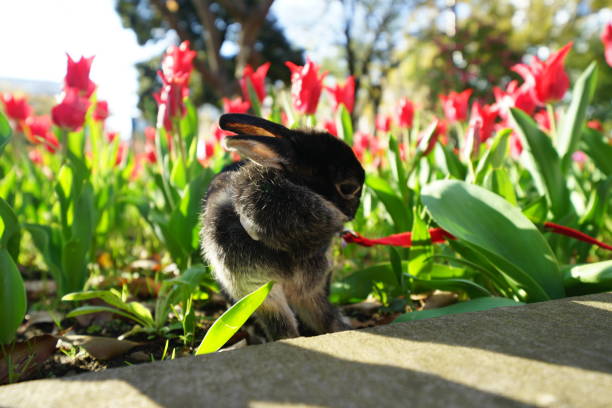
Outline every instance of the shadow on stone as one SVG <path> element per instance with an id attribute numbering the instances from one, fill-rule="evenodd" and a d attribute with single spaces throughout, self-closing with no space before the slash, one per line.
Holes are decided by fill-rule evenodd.
<path id="1" fill-rule="evenodd" d="M 437 318 L 307 338 L 299 338 L 226 352 L 128 367 L 55 380 L 34 381 L 0 388 L 0 405 L 37 407 L 58 406 L 128 406 L 133 407 L 250 406 L 313 405 L 322 407 L 377 406 L 469 407 L 478 406 L 513 407 L 544 406 L 573 406 L 610 407 L 612 398 L 606 390 L 612 389 L 612 294 L 604 294 Z"/>
<path id="2" fill-rule="evenodd" d="M 480 349 L 553 364 L 612 374 L 612 296 L 612 292 L 587 296 L 531 304 L 521 307 L 498 308 L 490 311 L 444 316 L 427 320 L 426 325 L 422 321 L 378 327 L 370 331 L 370 334 L 387 337 L 391 336 L 414 341 L 429 342 Z M 597 307 L 595 303 L 608 304 L 607 310 L 602 307 Z M 586 304 L 586 297 L 591 304 Z"/>
<path id="3" fill-rule="evenodd" d="M 95 374 L 62 379 L 62 381 L 78 381 L 81 387 L 87 387 L 87 380 L 95 381 L 101 395 L 107 395 L 104 389 L 105 380 L 120 380 L 129 384 L 150 400 L 164 407 L 216 406 L 239 407 L 260 403 L 264 406 L 279 404 L 305 404 L 323 407 L 376 406 L 407 406 L 416 401 L 421 406 L 429 407 L 470 406 L 533 407 L 529 404 L 442 378 L 428 373 L 387 365 L 362 363 L 333 357 L 328 354 L 316 352 L 285 343 L 276 343 L 268 346 L 266 357 L 259 353 L 263 346 L 256 346 L 227 353 L 221 353 L 194 359 L 190 358 L 161 363 L 151 363 L 146 371 L 136 366 Z M 112 406 L 113 397 L 107 401 Z"/>

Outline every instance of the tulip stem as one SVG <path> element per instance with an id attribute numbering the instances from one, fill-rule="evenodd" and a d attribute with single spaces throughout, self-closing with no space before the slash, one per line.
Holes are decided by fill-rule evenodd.
<path id="1" fill-rule="evenodd" d="M 185 146 L 181 131 L 180 122 L 177 118 L 173 118 L 173 128 L 177 131 L 172 134 L 176 136 L 175 143 L 177 144 L 182 163 L 186 172 L 188 168 L 187 165 L 187 158 Z"/>
<path id="2" fill-rule="evenodd" d="M 162 184 L 165 191 L 165 197 L 167 197 L 168 203 L 170 209 L 174 209 L 174 204 L 172 196 L 169 185 L 166 169 L 165 170 L 164 158 L 161 146 L 161 134 L 160 127 L 156 127 L 155 140 L 156 153 L 157 157 L 157 162 L 161 176 L 162 180 Z"/>
<path id="3" fill-rule="evenodd" d="M 554 108 L 551 103 L 546 105 L 546 106 L 550 124 L 550 131 L 553 138 L 555 140 L 557 135 L 556 130 L 556 120 L 555 115 Z"/>

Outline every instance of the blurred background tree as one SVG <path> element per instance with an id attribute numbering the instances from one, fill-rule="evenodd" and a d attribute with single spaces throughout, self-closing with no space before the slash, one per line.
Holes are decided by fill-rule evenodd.
<path id="1" fill-rule="evenodd" d="M 514 64 L 528 61 L 530 54 L 543 59 L 569 41 L 574 41 L 574 46 L 565 63 L 573 81 L 592 60 L 597 60 L 600 66 L 597 92 L 594 98 L 592 116 L 602 120 L 612 120 L 612 108 L 609 97 L 612 93 L 612 71 L 605 63 L 599 35 L 604 24 L 606 11 L 612 13 L 609 3 L 603 0 L 461 0 L 310 0 L 324 7 L 318 18 L 295 18 L 305 37 L 321 25 L 326 31 L 309 52 L 323 55 L 318 62 L 341 81 L 348 75 L 355 76 L 357 100 L 354 116 L 374 118 L 384 100 L 396 101 L 399 96 L 408 96 L 424 109 L 438 106 L 438 95 L 470 88 L 474 89 L 474 97 L 487 102 L 493 102 L 492 87 L 504 87 L 511 79 L 521 79 L 509 69 Z M 256 67 L 267 60 L 272 63 L 269 78 L 288 82 L 289 72 L 283 64 L 286 59 L 303 65 L 303 52 L 299 46 L 306 43 L 297 35 L 288 40 L 270 9 L 274 0 L 118 0 L 116 7 L 126 26 L 134 30 L 141 44 L 162 39 L 173 29 L 181 40 L 190 40 L 194 49 L 199 51 L 196 67 L 200 74 L 192 83 L 197 103 L 211 102 L 217 104 L 220 97 L 238 94 L 237 80 L 246 62 Z M 159 86 L 155 73 L 159 64 L 159 58 L 138 64 L 141 79 L 140 108 L 149 114 L 155 111 L 155 103 L 149 95 Z"/>
<path id="2" fill-rule="evenodd" d="M 165 39 L 170 30 L 175 32 L 180 41 L 190 41 L 191 48 L 199 52 L 194 65 L 197 72 L 192 82 L 192 99 L 196 104 L 209 103 L 219 105 L 221 97 L 230 97 L 240 93 L 236 78 L 240 77 L 245 66 L 249 64 L 255 67 L 269 61 L 271 65 L 268 76 L 272 80 L 281 80 L 288 83 L 291 76 L 283 63 L 288 60 L 303 65 L 303 50 L 289 43 L 275 17 L 268 12 L 274 0 L 117 0 L 116 8 L 124 26 L 134 31 L 140 44 Z M 162 56 L 137 64 L 140 82 L 139 93 L 139 107 L 147 119 L 154 121 L 156 106 L 151 94 L 162 85 L 156 74 Z"/>
<path id="3" fill-rule="evenodd" d="M 535 55 L 542 59 L 571 40 L 575 44 L 565 64 L 573 80 L 595 59 L 600 66 L 597 92 L 594 98 L 592 115 L 603 120 L 612 119 L 610 96 L 612 92 L 612 72 L 604 61 L 603 46 L 598 38 L 603 26 L 603 20 L 598 20 L 598 13 L 610 4 L 602 1 L 568 0 L 491 1 L 475 0 L 454 1 L 450 0 L 431 0 L 422 4 L 412 12 L 406 26 L 415 28 L 405 33 L 408 40 L 404 49 L 396 50 L 402 63 L 388 79 L 388 88 L 399 89 L 406 94 L 416 93 L 425 107 L 430 108 L 438 103 L 438 95 L 471 87 L 474 91 L 474 97 L 493 103 L 492 87 L 504 87 L 511 79 L 521 78 L 509 69 L 516 63 L 528 61 L 528 55 Z M 419 22 L 424 20 L 431 22 L 419 29 Z"/>

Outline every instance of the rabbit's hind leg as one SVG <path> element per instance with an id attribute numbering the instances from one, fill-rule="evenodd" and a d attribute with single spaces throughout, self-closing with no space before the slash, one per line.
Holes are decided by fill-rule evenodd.
<path id="1" fill-rule="evenodd" d="M 328 299 L 328 290 L 324 286 L 314 291 L 308 293 L 294 294 L 290 299 L 291 306 L 295 311 L 300 321 L 313 330 L 321 334 L 353 329 L 341 314 L 337 307 L 331 304 Z"/>
<path id="2" fill-rule="evenodd" d="M 291 338 L 299 336 L 297 321 L 288 303 L 283 290 L 282 284 L 276 283 L 273 287 L 268 296 L 256 312 L 255 314 L 258 320 L 261 324 L 269 340 L 277 340 L 285 338 Z"/>

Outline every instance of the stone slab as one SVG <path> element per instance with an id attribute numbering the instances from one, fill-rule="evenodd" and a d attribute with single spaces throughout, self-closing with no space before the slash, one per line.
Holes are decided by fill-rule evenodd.
<path id="1" fill-rule="evenodd" d="M 595 295 L 437 318 L 306 338 L 293 339 L 221 353 L 139 365 L 65 378 L 34 381 L 0 387 L 0 407 L 275 407 L 288 406 L 333 407 L 603 407 L 612 408 L 612 292 Z"/>

